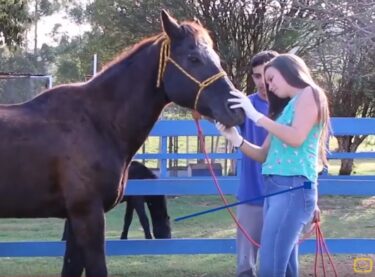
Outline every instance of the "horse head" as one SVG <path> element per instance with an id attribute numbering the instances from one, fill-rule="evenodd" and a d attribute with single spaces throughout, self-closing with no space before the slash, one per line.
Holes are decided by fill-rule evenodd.
<path id="1" fill-rule="evenodd" d="M 203 115 L 210 118 L 218 121 L 227 126 L 232 126 L 240 124 L 244 121 L 244 113 L 242 109 L 230 109 L 228 99 L 233 97 L 229 92 L 236 89 L 225 73 L 220 63 L 220 58 L 213 48 L 213 43 L 206 29 L 202 27 L 199 21 L 189 22 L 184 22 L 180 24 L 165 11 L 163 10 L 161 14 L 162 24 L 165 35 L 161 46 L 159 68 L 158 87 L 162 84 L 165 92 L 169 100 L 181 106 L 196 110 Z"/>

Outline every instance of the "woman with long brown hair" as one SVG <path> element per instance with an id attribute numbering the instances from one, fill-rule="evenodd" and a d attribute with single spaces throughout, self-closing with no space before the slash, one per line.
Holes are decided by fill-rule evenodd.
<path id="1" fill-rule="evenodd" d="M 253 159 L 263 163 L 262 170 L 266 194 L 294 188 L 302 185 L 306 182 L 311 182 L 311 189 L 304 188 L 277 195 L 266 199 L 264 205 L 264 223 L 261 238 L 259 277 L 284 277 L 288 271 L 288 276 L 293 277 L 298 276 L 298 239 L 304 227 L 310 223 L 314 216 L 314 212 L 317 208 L 317 181 L 319 160 L 326 164 L 325 150 L 329 121 L 329 114 L 327 97 L 322 89 L 314 82 L 304 61 L 296 55 L 290 54 L 282 54 L 271 60 L 265 67 L 265 79 L 269 96 L 273 94 L 286 100 L 278 103 L 274 102 L 270 99 L 270 109 L 268 117 L 256 111 L 247 97 L 238 92 L 233 92 L 234 98 L 227 100 L 232 103 L 231 108 L 242 108 L 250 119 L 270 133 L 261 148 L 241 138 L 236 128 L 228 128 L 217 122 L 217 129 L 229 140 L 240 146 L 241 151 Z"/>

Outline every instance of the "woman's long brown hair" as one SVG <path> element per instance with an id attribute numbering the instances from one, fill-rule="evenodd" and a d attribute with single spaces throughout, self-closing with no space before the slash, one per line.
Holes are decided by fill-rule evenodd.
<path id="1" fill-rule="evenodd" d="M 273 59 L 264 66 L 264 71 L 271 67 L 277 69 L 289 85 L 298 88 L 303 89 L 309 86 L 312 88 L 315 102 L 318 108 L 318 119 L 322 127 L 322 132 L 319 143 L 319 156 L 325 167 L 328 163 L 326 156 L 327 152 L 327 145 L 330 127 L 330 121 L 328 101 L 324 90 L 315 83 L 311 76 L 310 71 L 303 60 L 294 54 L 281 54 Z M 275 119 L 278 117 L 291 98 L 287 98 L 283 99 L 278 97 L 272 92 L 270 91 L 268 86 L 266 86 L 269 103 L 269 114 L 270 118 Z"/>

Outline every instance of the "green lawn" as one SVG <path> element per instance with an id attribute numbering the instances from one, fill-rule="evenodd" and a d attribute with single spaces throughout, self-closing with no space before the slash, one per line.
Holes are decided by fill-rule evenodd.
<path id="1" fill-rule="evenodd" d="M 369 160 L 364 159 L 362 160 L 355 160 L 352 175 L 375 175 L 375 161 L 373 160 L 367 159 Z M 333 160 L 329 161 L 329 173 L 333 175 L 337 175 L 339 171 L 340 167 L 340 160 Z"/>
<path id="2" fill-rule="evenodd" d="M 233 276 L 235 269 L 235 255 L 205 255 L 183 256 L 177 255 L 175 256 L 136 256 L 112 257 L 108 258 L 108 266 L 111 276 L 221 276 Z M 374 237 L 375 223 L 375 198 L 351 197 L 322 197 L 319 202 L 323 212 L 323 231 L 327 237 Z M 64 221 L 54 219 L 0 219 L 1 241 L 26 240 L 59 240 Z M 179 238 L 192 237 L 235 237 L 235 226 L 226 211 L 222 211 L 173 224 L 173 237 Z M 0 276 L 33 276 L 58 275 L 62 265 L 62 258 L 12 258 L 1 258 L 0 263 Z M 187 214 L 204 209 L 221 205 L 221 201 L 215 196 L 204 197 L 196 196 L 184 196 L 175 198 L 169 198 L 169 210 L 172 219 Z M 116 239 L 120 236 L 124 209 L 124 205 L 120 205 L 107 214 L 107 221 L 106 238 L 111 239 Z M 133 239 L 143 237 L 141 227 L 136 219 L 132 225 L 129 237 Z M 304 256 L 302 260 L 303 269 L 311 271 L 313 263 L 312 258 Z M 338 259 L 339 263 L 342 259 L 354 259 L 346 256 Z"/>

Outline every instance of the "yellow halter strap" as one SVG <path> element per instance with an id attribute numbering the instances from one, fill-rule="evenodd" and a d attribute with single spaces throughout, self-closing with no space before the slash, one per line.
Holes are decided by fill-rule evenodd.
<path id="1" fill-rule="evenodd" d="M 168 37 L 163 39 L 161 44 L 158 73 L 157 87 L 159 87 L 164 74 L 167 63 L 169 60 L 173 64 L 186 76 L 198 85 L 199 89 L 195 99 L 194 106 L 195 111 L 197 108 L 198 101 L 203 90 L 217 80 L 226 75 L 225 71 L 221 71 L 214 75 L 201 82 L 194 77 L 186 71 L 176 62 L 170 57 L 170 41 Z"/>

